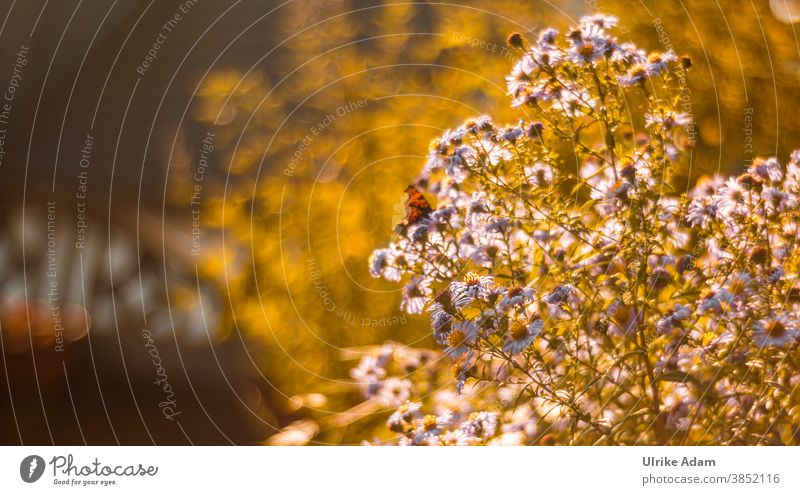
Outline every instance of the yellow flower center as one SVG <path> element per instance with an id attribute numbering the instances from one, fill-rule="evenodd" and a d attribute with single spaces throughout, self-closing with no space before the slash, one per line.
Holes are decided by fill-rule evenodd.
<path id="1" fill-rule="evenodd" d="M 663 60 L 661 54 L 655 53 L 653 53 L 648 56 L 648 61 L 649 63 L 658 64 L 662 62 Z"/>
<path id="2" fill-rule="evenodd" d="M 579 54 L 583 57 L 587 59 L 591 57 L 594 53 L 595 51 L 594 46 L 590 43 L 586 43 L 579 48 Z"/>
<path id="3" fill-rule="evenodd" d="M 435 429 L 438 425 L 438 420 L 436 416 L 432 415 L 426 415 L 423 419 L 423 427 L 426 431 L 430 431 Z"/>
<path id="4" fill-rule="evenodd" d="M 777 320 L 770 320 L 765 324 L 764 328 L 767 335 L 772 338 L 779 338 L 785 334 L 786 330 L 785 325 L 781 322 Z"/>
<path id="5" fill-rule="evenodd" d="M 529 334 L 527 326 L 520 322 L 515 322 L 512 326 L 510 330 L 510 334 L 512 339 L 518 341 L 522 340 L 528 336 Z"/>
<path id="6" fill-rule="evenodd" d="M 464 277 L 464 283 L 469 286 L 474 286 L 479 284 L 480 282 L 480 276 L 478 273 L 474 272 L 468 272 Z"/>
<path id="7" fill-rule="evenodd" d="M 448 336 L 448 347 L 456 347 L 462 344 L 465 340 L 466 336 L 463 331 L 459 330 L 452 330 Z"/>
<path id="8" fill-rule="evenodd" d="M 629 76 L 633 78 L 633 77 L 638 78 L 644 77 L 647 73 L 645 68 L 641 65 L 638 64 L 634 66 L 629 70 Z"/>

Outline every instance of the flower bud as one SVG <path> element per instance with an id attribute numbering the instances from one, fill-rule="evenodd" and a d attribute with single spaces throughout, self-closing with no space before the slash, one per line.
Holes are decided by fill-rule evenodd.
<path id="1" fill-rule="evenodd" d="M 525 39 L 519 32 L 515 32 L 510 34 L 506 41 L 509 46 L 520 49 L 524 49 Z"/>

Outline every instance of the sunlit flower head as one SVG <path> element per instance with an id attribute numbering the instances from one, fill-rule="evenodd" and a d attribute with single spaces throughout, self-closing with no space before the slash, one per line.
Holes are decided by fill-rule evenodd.
<path id="1" fill-rule="evenodd" d="M 748 171 L 752 174 L 764 180 L 768 180 L 774 182 L 778 182 L 782 180 L 783 176 L 783 171 L 781 166 L 777 159 L 773 157 L 774 158 L 762 159 L 758 159 L 754 160 L 753 164 L 749 167 Z"/>
<path id="2" fill-rule="evenodd" d="M 533 299 L 534 292 L 533 289 L 526 287 L 510 287 L 504 290 L 503 296 L 499 303 L 499 307 L 504 310 L 507 310 L 515 306 L 519 306 L 520 307 L 525 306 L 530 303 Z"/>
<path id="3" fill-rule="evenodd" d="M 640 83 L 650 77 L 654 73 L 646 65 L 640 64 L 636 64 L 629 68 L 626 74 L 618 77 L 618 81 L 621 86 L 633 86 Z"/>
<path id="4" fill-rule="evenodd" d="M 447 346 L 445 352 L 452 357 L 456 358 L 466 353 L 474 342 L 480 331 L 481 326 L 479 322 L 474 320 L 469 320 L 465 321 L 459 321 L 452 324 L 452 328 L 450 332 L 447 336 Z"/>
<path id="5" fill-rule="evenodd" d="M 760 348 L 767 347 L 783 348 L 788 346 L 797 341 L 798 335 L 798 325 L 796 320 L 785 316 L 779 315 L 759 320 L 752 324 L 752 335 L 753 339 Z"/>
<path id="6" fill-rule="evenodd" d="M 476 437 L 482 439 L 487 439 L 495 435 L 498 428 L 498 420 L 496 414 L 490 412 L 480 411 L 470 415 L 467 421 L 460 424 L 459 429 L 471 437 Z"/>
<path id="7" fill-rule="evenodd" d="M 431 296 L 430 279 L 423 277 L 414 277 L 405 287 L 403 293 L 403 297 L 400 308 L 410 314 L 418 314 L 422 313 Z"/>
<path id="8" fill-rule="evenodd" d="M 490 289 L 495 286 L 493 277 L 480 275 L 474 272 L 469 272 L 464 276 L 463 281 L 455 281 L 450 284 L 450 293 L 453 304 L 457 307 L 463 307 L 477 300 L 485 300 L 489 293 Z"/>
<path id="9" fill-rule="evenodd" d="M 536 318 L 531 322 L 516 320 L 509 322 L 509 328 L 503 346 L 503 350 L 511 355 L 515 355 L 520 353 L 527 349 L 533 342 L 536 337 L 541 333 L 544 323 L 540 318 Z"/>
<path id="10" fill-rule="evenodd" d="M 412 384 L 410 380 L 391 377 L 380 383 L 376 395 L 379 402 L 384 405 L 393 407 L 397 407 L 405 402 L 409 399 L 411 394 Z"/>

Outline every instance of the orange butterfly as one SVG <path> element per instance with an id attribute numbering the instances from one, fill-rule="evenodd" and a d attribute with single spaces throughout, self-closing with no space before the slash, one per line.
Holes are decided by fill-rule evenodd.
<path id="1" fill-rule="evenodd" d="M 410 185 L 404 190 L 408 195 L 408 199 L 406 203 L 406 225 L 409 226 L 413 225 L 428 216 L 433 210 L 430 204 L 418 189 L 414 185 Z"/>
<path id="2" fill-rule="evenodd" d="M 397 233 L 404 234 L 407 228 L 421 221 L 429 216 L 434 211 L 430 204 L 420 191 L 414 185 L 410 185 L 404 190 L 408 197 L 405 206 L 405 221 L 396 227 Z"/>

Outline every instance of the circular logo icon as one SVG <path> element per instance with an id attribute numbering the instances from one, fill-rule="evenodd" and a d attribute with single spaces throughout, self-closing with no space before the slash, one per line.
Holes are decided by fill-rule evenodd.
<path id="1" fill-rule="evenodd" d="M 23 481 L 27 483 L 34 483 L 41 477 L 45 469 L 45 462 L 43 458 L 37 455 L 30 455 L 22 460 L 20 467 L 20 475 Z"/>

